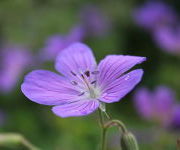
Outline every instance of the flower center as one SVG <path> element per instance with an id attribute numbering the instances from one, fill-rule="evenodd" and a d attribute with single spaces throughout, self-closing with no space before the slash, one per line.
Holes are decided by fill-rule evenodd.
<path id="1" fill-rule="evenodd" d="M 100 95 L 100 91 L 97 86 L 96 83 L 97 73 L 98 75 L 99 71 L 94 71 L 90 72 L 88 69 L 87 71 L 78 73 L 75 73 L 71 71 L 71 73 L 73 76 L 73 81 L 72 79 L 71 84 L 73 84 L 77 89 L 80 93 L 78 96 L 84 96 L 84 98 L 91 99 L 97 99 Z"/>

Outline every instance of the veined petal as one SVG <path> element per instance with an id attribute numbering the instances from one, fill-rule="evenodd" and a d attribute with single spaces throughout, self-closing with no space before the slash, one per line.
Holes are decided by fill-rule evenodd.
<path id="1" fill-rule="evenodd" d="M 73 76 L 73 74 L 75 75 L 76 73 L 83 72 L 89 70 L 94 70 L 96 67 L 96 62 L 92 52 L 90 48 L 84 44 L 80 43 L 74 43 L 59 54 L 56 61 L 56 65 L 55 66 L 57 70 L 61 73 L 66 76 Z"/>
<path id="2" fill-rule="evenodd" d="M 25 96 L 29 98 L 31 100 L 37 103 L 47 105 L 58 105 L 62 104 L 76 101 L 77 99 L 77 97 L 79 101 L 79 96 L 78 96 L 79 92 L 74 89 L 73 85 L 66 80 L 65 78 L 55 73 L 49 71 L 43 70 L 37 70 L 30 73 L 26 76 L 24 81 L 21 87 L 21 89 Z"/>
<path id="3" fill-rule="evenodd" d="M 127 71 L 137 64 L 139 64 L 146 60 L 146 58 L 144 57 L 133 56 L 117 55 L 112 55 L 105 57 L 100 63 L 98 66 L 99 73 L 98 78 L 98 83 L 102 88 L 107 86 L 107 85 L 115 80 L 121 76 Z"/>
<path id="4" fill-rule="evenodd" d="M 138 70 L 134 70 L 113 81 L 112 82 L 107 84 L 107 86 L 102 89 L 102 93 L 103 93 L 100 99 L 98 99 L 104 102 L 109 103 L 110 103 L 118 101 L 122 98 L 134 88 L 136 84 L 138 84 L 141 80 L 143 74 L 143 70 L 141 69 L 136 69 Z"/>
<path id="5" fill-rule="evenodd" d="M 62 105 L 58 106 L 54 106 L 52 109 L 53 113 L 54 113 L 58 116 L 62 117 L 63 118 L 67 117 L 84 116 L 89 114 L 95 111 L 99 106 L 99 102 L 96 100 L 82 100 L 80 101 L 79 101 L 72 103 Z"/>

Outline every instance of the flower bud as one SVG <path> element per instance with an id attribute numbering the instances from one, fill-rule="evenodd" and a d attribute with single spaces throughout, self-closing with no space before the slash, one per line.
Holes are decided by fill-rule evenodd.
<path id="1" fill-rule="evenodd" d="M 122 150 L 139 150 L 136 138 L 135 137 L 131 132 L 127 132 L 123 133 L 123 134 L 121 138 L 121 144 Z"/>

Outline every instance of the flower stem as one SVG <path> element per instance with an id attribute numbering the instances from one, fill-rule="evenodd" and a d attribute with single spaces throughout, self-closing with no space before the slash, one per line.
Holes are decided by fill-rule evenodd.
<path id="1" fill-rule="evenodd" d="M 102 145 L 101 150 L 105 150 L 106 148 L 106 133 L 107 133 L 105 128 L 103 128 L 102 135 Z"/>
<path id="2" fill-rule="evenodd" d="M 98 110 L 99 114 L 100 124 L 103 129 L 104 126 L 104 120 L 102 112 L 99 108 Z"/>
<path id="3" fill-rule="evenodd" d="M 119 127 L 119 130 L 120 128 L 123 133 L 127 132 L 127 129 L 123 122 L 122 122 L 119 120 L 111 120 L 104 125 L 105 128 L 109 128 L 113 126 L 115 126 Z"/>
<path id="4" fill-rule="evenodd" d="M 101 110 L 100 109 L 98 110 L 99 112 L 100 123 L 102 130 L 102 138 L 101 136 L 102 140 L 101 144 L 102 143 L 101 145 L 101 149 L 99 150 L 105 150 L 106 148 L 106 129 L 104 125 L 104 120 L 103 115 Z"/>
<path id="5" fill-rule="evenodd" d="M 106 150 L 106 138 L 107 130 L 112 127 L 118 127 L 119 130 L 121 135 L 121 149 L 126 150 L 139 150 L 137 141 L 135 137 L 132 133 L 128 131 L 125 125 L 122 121 L 118 120 L 111 120 L 109 116 L 106 112 L 101 110 L 100 108 L 99 111 L 100 125 L 102 129 L 102 141 L 101 139 L 102 143 L 100 149 L 101 150 Z M 105 114 L 108 119 L 109 120 L 105 122 L 104 119 L 103 113 Z"/>

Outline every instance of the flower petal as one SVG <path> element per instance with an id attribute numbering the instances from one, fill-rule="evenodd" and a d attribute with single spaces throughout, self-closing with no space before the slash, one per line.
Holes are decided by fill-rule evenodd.
<path id="1" fill-rule="evenodd" d="M 74 72 L 75 73 L 84 72 L 88 70 L 94 70 L 96 66 L 96 62 L 92 52 L 90 48 L 84 44 L 80 43 L 74 43 L 59 54 L 56 61 L 56 66 L 55 66 L 58 71 L 64 75 L 68 76 L 72 76 Z"/>
<path id="2" fill-rule="evenodd" d="M 26 97 L 27 97 L 31 100 L 37 103 L 47 105 L 57 105 L 72 102 L 76 101 L 78 99 L 79 101 L 79 92 L 75 90 L 72 84 L 68 82 L 65 78 L 55 73 L 49 71 L 43 70 L 37 70 L 28 74 L 25 78 L 24 82 L 21 87 L 22 92 L 24 93 Z"/>
<path id="3" fill-rule="evenodd" d="M 58 106 L 54 106 L 52 109 L 53 113 L 54 113 L 58 116 L 62 117 L 63 118 L 67 117 L 84 116 L 89 114 L 95 111 L 99 106 L 99 102 L 96 100 L 83 100 L 76 102 L 62 105 Z"/>
<path id="4" fill-rule="evenodd" d="M 117 79 L 108 84 L 105 88 L 102 89 L 102 97 L 98 100 L 104 101 L 102 102 L 110 103 L 118 101 L 122 98 L 134 88 L 136 84 L 138 84 L 141 80 L 143 74 L 143 70 L 141 69 L 136 69 L 138 70 L 134 70 L 129 73 L 128 73 Z"/>
<path id="5" fill-rule="evenodd" d="M 98 84 L 103 88 L 107 86 L 107 85 L 115 80 L 121 76 L 130 69 L 137 64 L 139 64 L 146 60 L 146 58 L 144 57 L 133 56 L 115 55 L 111 55 L 102 60 L 98 66 L 99 73 L 98 78 Z"/>

